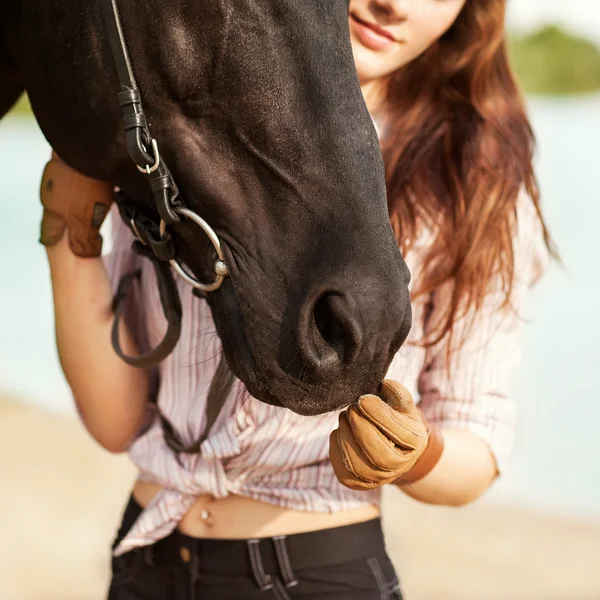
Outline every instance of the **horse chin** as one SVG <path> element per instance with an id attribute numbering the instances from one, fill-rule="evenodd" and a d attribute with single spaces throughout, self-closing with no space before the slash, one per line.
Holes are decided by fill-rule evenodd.
<path id="1" fill-rule="evenodd" d="M 301 416 L 316 416 L 344 409 L 357 399 L 358 395 L 349 390 L 335 391 L 321 387 L 313 389 L 305 389 L 295 381 L 288 378 L 278 380 L 273 376 L 266 385 L 258 385 L 253 394 L 264 402 L 271 405 L 285 408 Z"/>
<path id="2" fill-rule="evenodd" d="M 318 384 L 299 386 L 296 380 L 291 381 L 296 385 L 290 386 L 294 389 L 286 395 L 282 395 L 283 400 L 281 405 L 295 413 L 304 416 L 315 416 L 342 410 L 356 402 L 361 395 L 368 393 L 377 393 L 380 379 L 376 377 L 370 377 L 371 381 L 365 389 L 365 380 L 349 373 L 348 374 L 335 377 L 335 380 Z M 290 390 L 289 379 L 280 382 Z"/>
<path id="3" fill-rule="evenodd" d="M 235 374 L 245 385 L 250 394 L 261 401 L 269 405 L 287 409 L 301 416 L 316 416 L 344 409 L 357 400 L 362 393 L 377 393 L 377 386 L 374 380 L 372 389 L 358 391 L 353 386 L 352 378 L 348 377 L 344 385 L 339 379 L 329 385 L 311 385 L 291 377 L 283 372 L 278 365 L 265 364 L 259 365 L 249 362 L 231 363 Z"/>
<path id="4" fill-rule="evenodd" d="M 319 400 L 315 402 L 315 401 L 311 399 L 306 400 L 297 404 L 293 403 L 284 407 L 301 416 L 316 416 L 340 410 L 345 408 L 351 404 L 346 401 L 341 405 L 333 405 L 329 406 Z"/>

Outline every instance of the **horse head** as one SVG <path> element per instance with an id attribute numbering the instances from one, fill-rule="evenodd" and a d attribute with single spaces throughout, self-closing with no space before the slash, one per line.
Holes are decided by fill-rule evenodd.
<path id="1" fill-rule="evenodd" d="M 304 414 L 317 414 L 345 406 L 364 393 L 376 391 L 393 356 L 407 336 L 410 327 L 409 274 L 389 225 L 382 161 L 376 132 L 360 91 L 348 33 L 347 0 L 316 1 L 266 0 L 191 2 L 180 0 L 129 0 L 120 4 L 124 32 L 153 138 L 160 140 L 161 156 L 169 166 L 185 204 L 208 222 L 221 239 L 229 276 L 218 290 L 207 295 L 229 365 L 256 398 Z M 117 100 L 118 83 L 98 0 L 21 0 L 19 66 L 38 121 L 49 142 L 68 163 L 89 176 L 115 183 L 147 211 L 155 211 L 148 184 L 127 156 Z M 210 243 L 191 220 L 170 227 L 183 262 L 200 279 L 210 278 Z"/>

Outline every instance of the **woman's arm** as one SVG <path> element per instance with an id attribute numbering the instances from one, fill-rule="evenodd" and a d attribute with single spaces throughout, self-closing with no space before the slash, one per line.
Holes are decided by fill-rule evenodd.
<path id="1" fill-rule="evenodd" d="M 128 366 L 118 358 L 111 345 L 112 313 L 112 286 L 101 255 L 102 243 L 100 228 L 112 202 L 113 188 L 109 184 L 88 178 L 69 167 L 54 153 L 44 169 L 39 196 L 44 208 L 39 241 L 46 247 L 49 262 L 54 302 L 56 339 L 60 361 L 85 426 L 96 440 L 109 451 L 118 452 L 126 448 L 143 422 L 149 385 L 146 372 Z M 114 240 L 113 254 L 107 264 L 113 278 L 118 278 L 132 252 L 127 248 L 131 241 L 122 234 Z M 124 324 L 119 331 L 125 352 L 136 355 L 136 347 L 130 332 Z"/>
<path id="2" fill-rule="evenodd" d="M 490 486 L 497 476 L 497 469 L 495 461 L 489 448 L 482 438 L 465 429 L 445 429 L 443 433 L 444 447 L 440 460 L 432 470 L 422 479 L 413 483 L 398 485 L 406 494 L 417 500 L 425 503 L 454 506 L 462 506 L 479 498 Z"/>
<path id="3" fill-rule="evenodd" d="M 467 429 L 447 428 L 442 432 L 438 426 L 427 422 L 415 405 L 409 391 L 396 381 L 386 379 L 380 387 L 379 396 L 365 395 L 339 417 L 339 427 L 330 435 L 330 460 L 339 481 L 350 488 L 360 490 L 371 489 L 387 483 L 393 483 L 414 498 L 425 503 L 460 506 L 475 500 L 488 488 L 497 475 L 496 463 L 489 446 L 481 437 Z"/>
<path id="4" fill-rule="evenodd" d="M 509 309 L 503 306 L 504 295 L 500 281 L 491 290 L 477 314 L 464 317 L 455 324 L 455 342 L 452 348 L 450 370 L 447 363 L 449 341 L 445 339 L 428 349 L 424 367 L 418 382 L 418 389 L 421 399 L 419 406 L 429 423 L 441 428 L 445 443 L 441 459 L 431 472 L 420 481 L 398 486 L 410 496 L 423 502 L 435 504 L 463 505 L 475 500 L 485 492 L 506 467 L 516 436 L 518 409 L 512 389 L 514 375 L 522 354 L 521 339 L 523 324 L 522 311 L 527 291 L 544 272 L 549 262 L 549 255 L 544 242 L 541 225 L 530 198 L 522 194 L 518 207 L 517 231 L 514 242 L 515 271 Z M 433 323 L 443 317 L 443 307 L 448 305 L 450 290 L 442 287 L 434 296 L 429 321 Z"/>
<path id="5" fill-rule="evenodd" d="M 536 280 L 547 261 L 547 255 L 535 214 L 521 210 L 518 219 L 519 228 L 515 248 L 515 276 L 509 307 L 505 307 L 501 281 L 485 297 L 480 309 L 462 317 L 454 325 L 452 340 L 447 336 L 428 349 L 418 382 L 419 412 L 414 406 L 407 389 L 399 393 L 407 399 L 400 403 L 387 393 L 389 385 L 401 389 L 393 381 L 380 389 L 381 400 L 361 400 L 346 411 L 340 419 L 340 426 L 330 437 L 330 458 L 338 479 L 352 489 L 370 489 L 391 482 L 417 500 L 432 504 L 458 506 L 474 501 L 484 493 L 506 466 L 516 436 L 517 406 L 512 391 L 513 375 L 521 354 L 522 303 L 526 289 Z M 451 301 L 451 285 L 439 287 L 431 298 L 431 309 L 423 326 L 426 340 L 433 325 L 445 321 L 445 309 Z M 436 430 L 443 440 L 441 444 Z"/>
<path id="6" fill-rule="evenodd" d="M 96 441 L 111 452 L 120 452 L 126 449 L 143 422 L 149 390 L 148 376 L 145 370 L 131 367 L 122 361 L 113 350 L 110 339 L 113 321 L 111 285 L 101 257 L 83 258 L 77 256 L 71 251 L 65 234 L 58 243 L 47 248 L 52 284 L 54 303 L 56 339 L 60 361 L 85 426 Z M 122 323 L 120 337 L 124 351 L 130 355 L 138 352 L 129 330 Z"/>

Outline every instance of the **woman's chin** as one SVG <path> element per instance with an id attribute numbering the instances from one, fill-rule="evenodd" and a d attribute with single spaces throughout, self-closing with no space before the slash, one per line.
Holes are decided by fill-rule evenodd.
<path id="1" fill-rule="evenodd" d="M 397 69 L 387 66 L 388 61 L 380 54 L 369 50 L 357 44 L 353 44 L 354 49 L 355 63 L 360 83 L 364 85 L 370 82 L 375 81 L 387 76 Z M 394 66 L 397 64 L 395 60 Z"/>

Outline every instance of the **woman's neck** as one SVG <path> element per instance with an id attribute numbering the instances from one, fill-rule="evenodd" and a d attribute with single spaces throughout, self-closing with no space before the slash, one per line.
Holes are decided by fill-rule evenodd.
<path id="1" fill-rule="evenodd" d="M 366 104 L 369 111 L 374 118 L 381 112 L 384 98 L 384 86 L 381 79 L 373 79 L 361 84 L 361 89 Z"/>

